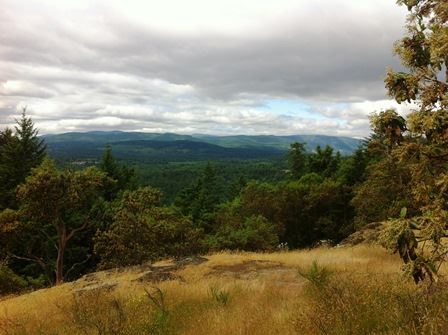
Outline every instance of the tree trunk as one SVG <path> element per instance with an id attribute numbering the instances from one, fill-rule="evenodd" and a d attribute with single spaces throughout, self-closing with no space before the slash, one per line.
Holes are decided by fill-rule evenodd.
<path id="1" fill-rule="evenodd" d="M 55 275 L 56 273 L 55 285 L 59 285 L 59 284 L 63 283 L 64 279 L 63 270 L 64 260 L 64 256 L 66 245 L 66 238 L 65 234 L 61 234 L 63 235 L 59 237 L 58 250 L 56 264 Z"/>

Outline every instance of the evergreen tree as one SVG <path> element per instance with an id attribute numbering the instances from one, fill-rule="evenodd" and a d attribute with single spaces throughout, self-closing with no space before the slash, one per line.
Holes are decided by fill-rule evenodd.
<path id="1" fill-rule="evenodd" d="M 318 145 L 315 152 L 308 156 L 308 170 L 312 173 L 316 173 L 325 177 L 330 177 L 334 175 L 338 168 L 340 163 L 341 159 L 340 153 L 338 151 L 334 156 L 333 153 L 334 151 L 332 147 L 328 145 L 323 149 Z"/>
<path id="2" fill-rule="evenodd" d="M 32 119 L 26 116 L 26 108 L 23 108 L 21 118 L 17 120 L 14 133 L 8 128 L 0 133 L 0 184 L 2 185 L 0 191 L 0 209 L 10 207 L 16 207 L 15 191 L 16 187 L 25 181 L 26 176 L 30 174 L 31 170 L 40 164 L 45 156 L 46 146 L 43 140 L 38 138 L 38 131 L 34 126 Z"/>
<path id="3" fill-rule="evenodd" d="M 14 159 L 14 154 L 13 148 L 17 147 L 17 139 L 10 128 L 6 128 L 5 130 L 0 132 L 0 211 L 5 208 L 13 206 L 15 189 L 17 185 L 16 181 L 16 171 L 15 166 L 17 163 Z"/>
<path id="4" fill-rule="evenodd" d="M 366 168 L 369 162 L 369 158 L 367 155 L 367 151 L 364 143 L 350 156 L 342 160 L 339 168 L 337 172 L 337 176 L 340 181 L 344 184 L 348 186 L 353 186 L 358 184 L 364 181 Z"/>
<path id="5" fill-rule="evenodd" d="M 290 149 L 288 153 L 288 161 L 290 166 L 291 176 L 295 179 L 299 179 L 303 175 L 305 171 L 307 158 L 306 155 L 306 151 L 305 147 L 306 143 L 295 142 L 290 145 Z"/>
<path id="6" fill-rule="evenodd" d="M 229 191 L 229 199 L 233 199 L 238 196 L 239 196 L 241 192 L 247 185 L 247 179 L 242 175 L 240 175 L 234 182 L 230 184 Z"/>
<path id="7" fill-rule="evenodd" d="M 175 205 L 179 207 L 181 211 L 184 215 L 191 215 L 193 222 L 199 227 L 204 228 L 208 233 L 211 229 L 211 225 L 218 206 L 223 199 L 224 195 L 223 189 L 214 169 L 210 163 L 208 163 L 198 181 L 190 187 L 182 191 L 176 200 Z"/>
<path id="8" fill-rule="evenodd" d="M 18 183 L 23 182 L 28 174 L 30 173 L 31 169 L 37 167 L 43 160 L 45 156 L 46 146 L 43 139 L 38 139 L 38 131 L 34 126 L 34 124 L 31 118 L 26 116 L 26 108 L 23 108 L 21 118 L 17 122 L 17 126 L 15 126 L 15 134 L 18 140 L 18 148 L 17 157 L 20 163 Z"/>
<path id="9" fill-rule="evenodd" d="M 130 190 L 136 188 L 136 177 L 135 170 L 117 162 L 116 158 L 113 156 L 111 147 L 109 144 L 105 149 L 102 160 L 100 164 L 100 168 L 109 178 L 108 184 L 104 186 L 104 193 L 105 199 L 109 201 L 113 200 L 117 197 L 119 193 L 125 190 Z"/>

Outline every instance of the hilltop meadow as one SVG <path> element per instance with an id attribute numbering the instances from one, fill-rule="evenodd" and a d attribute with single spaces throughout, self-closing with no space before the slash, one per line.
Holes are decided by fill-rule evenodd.
<path id="1" fill-rule="evenodd" d="M 4 298 L 0 303 L 0 331 L 4 334 L 138 334 L 297 334 L 443 334 L 448 326 L 448 292 L 446 284 L 416 287 L 413 281 L 403 278 L 400 269 L 400 259 L 379 247 L 365 245 L 356 247 L 322 248 L 304 251 L 261 253 L 222 252 L 193 258 L 183 266 L 176 267 L 174 261 L 166 260 L 151 265 L 143 265 L 100 272 L 87 275 L 73 282 L 15 297 Z M 446 274 L 446 267 L 441 271 Z"/>

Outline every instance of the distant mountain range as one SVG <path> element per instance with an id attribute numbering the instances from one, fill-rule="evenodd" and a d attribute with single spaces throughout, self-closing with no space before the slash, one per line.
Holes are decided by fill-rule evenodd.
<path id="1" fill-rule="evenodd" d="M 54 157 L 64 159 L 93 159 L 100 158 L 106 145 L 111 145 L 114 155 L 122 159 L 176 161 L 211 159 L 241 159 L 246 158 L 251 159 L 283 156 L 293 142 L 307 142 L 307 150 L 312 151 L 318 145 L 331 145 L 335 150 L 345 154 L 351 154 L 359 145 L 361 140 L 347 137 L 316 135 L 302 135 L 284 136 L 264 135 L 250 136 L 246 135 L 224 136 L 198 135 L 183 135 L 172 133 L 147 133 L 112 131 L 108 132 L 97 131 L 89 132 L 74 132 L 52 135 L 46 135 L 42 136 L 47 144 L 49 154 Z"/>

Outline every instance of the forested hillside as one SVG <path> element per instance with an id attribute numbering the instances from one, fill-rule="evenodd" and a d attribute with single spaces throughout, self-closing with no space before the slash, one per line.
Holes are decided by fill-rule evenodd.
<path id="1" fill-rule="evenodd" d="M 164 142 L 167 146 L 171 141 L 174 148 L 177 141 L 182 141 L 189 144 L 193 150 L 193 142 L 199 142 L 213 144 L 217 147 L 210 146 L 208 153 L 212 153 L 214 149 L 229 153 L 227 157 L 231 157 L 239 150 L 232 150 L 226 151 L 219 147 L 240 149 L 244 149 L 247 151 L 241 151 L 241 155 L 250 154 L 249 149 L 254 150 L 254 154 L 263 152 L 274 155 L 288 150 L 291 143 L 296 142 L 305 142 L 308 151 L 314 150 L 317 145 L 324 146 L 329 145 L 342 154 L 350 154 L 360 145 L 360 140 L 348 137 L 313 135 L 275 136 L 271 135 L 245 136 L 182 135 L 171 133 L 153 133 L 123 132 L 119 131 L 109 132 L 93 131 L 82 133 L 69 133 L 43 136 L 48 146 L 51 153 L 55 149 L 55 155 L 63 154 L 57 150 L 63 147 L 67 156 L 71 155 L 75 158 L 80 158 L 82 151 L 78 146 L 89 144 L 89 150 L 96 150 L 96 154 L 106 144 L 118 143 L 131 145 L 132 142 L 138 145 L 146 142 L 148 146 L 156 146 L 158 142 Z M 121 158 L 122 151 L 118 149 L 117 156 Z M 84 154 L 92 154 L 89 151 Z M 203 158 L 209 158 L 205 154 Z M 84 150 L 88 149 L 84 146 Z"/>

